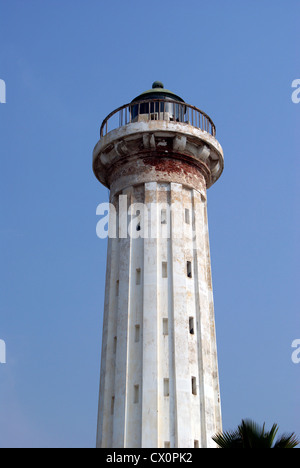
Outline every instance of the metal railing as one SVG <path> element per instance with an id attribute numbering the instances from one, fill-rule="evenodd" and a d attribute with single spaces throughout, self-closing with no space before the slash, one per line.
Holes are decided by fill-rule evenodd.
<path id="1" fill-rule="evenodd" d="M 154 99 L 150 100 L 144 100 L 130 103 L 122 106 L 110 113 L 104 120 L 100 129 L 100 139 L 110 131 L 133 122 L 146 122 L 154 120 L 163 120 L 173 122 L 179 122 L 188 124 L 207 132 L 214 136 L 216 133 L 216 129 L 214 123 L 206 113 L 188 104 L 166 99 Z"/>

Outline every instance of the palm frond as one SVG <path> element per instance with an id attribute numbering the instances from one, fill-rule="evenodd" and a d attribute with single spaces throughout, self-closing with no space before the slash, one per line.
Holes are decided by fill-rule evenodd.
<path id="1" fill-rule="evenodd" d="M 273 424 L 271 430 L 264 435 L 266 442 L 268 446 L 268 448 L 272 448 L 274 441 L 279 429 L 277 424 Z"/>
<path id="2" fill-rule="evenodd" d="M 243 448 L 270 448 L 268 445 L 268 440 L 265 433 L 265 425 L 262 427 L 253 421 L 249 420 L 242 420 L 242 423 L 238 426 L 238 430 L 241 438 L 243 442 Z"/>
<path id="3" fill-rule="evenodd" d="M 294 433 L 290 434 L 283 434 L 275 443 L 273 448 L 294 448 L 298 445 L 300 444 L 300 440 L 298 439 Z"/>
<path id="4" fill-rule="evenodd" d="M 238 431 L 229 431 L 225 432 L 219 433 L 212 437 L 212 438 L 217 445 L 221 448 L 242 448 L 241 440 Z"/>
<path id="5" fill-rule="evenodd" d="M 262 427 L 250 420 L 243 420 L 236 431 L 230 431 L 219 433 L 212 437 L 212 438 L 220 448 L 295 448 L 300 442 L 296 437 L 294 433 L 280 436 L 274 444 L 275 438 L 278 432 L 278 424 L 273 424 L 270 431 L 265 431 L 265 423 Z"/>

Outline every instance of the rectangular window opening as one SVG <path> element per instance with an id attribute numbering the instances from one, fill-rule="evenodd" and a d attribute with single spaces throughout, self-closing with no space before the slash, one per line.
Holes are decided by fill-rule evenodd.
<path id="1" fill-rule="evenodd" d="M 171 446 L 170 447 L 170 442 L 169 441 L 165 441 L 164 444 L 164 448 L 170 448 Z"/>
<path id="2" fill-rule="evenodd" d="M 194 335 L 195 332 L 194 327 L 194 319 L 193 317 L 189 317 L 189 333 L 193 335 Z"/>
<path id="3" fill-rule="evenodd" d="M 169 396 L 169 380 L 170 379 L 166 378 L 164 380 L 164 396 L 167 397 Z"/>
<path id="4" fill-rule="evenodd" d="M 115 335 L 114 340 L 113 349 L 114 353 L 116 353 L 117 347 L 117 338 Z"/>
<path id="5" fill-rule="evenodd" d="M 163 335 L 166 335 L 164 336 L 168 335 L 168 318 L 163 318 Z"/>
<path id="6" fill-rule="evenodd" d="M 162 262 L 162 278 L 167 278 L 168 276 L 168 266 L 167 262 Z"/>
<path id="7" fill-rule="evenodd" d="M 140 285 L 141 283 L 141 269 L 139 268 L 137 269 L 136 270 L 136 285 Z"/>
<path id="8" fill-rule="evenodd" d="M 166 209 L 162 209 L 161 212 L 161 224 L 167 224 L 167 211 Z"/>
<path id="9" fill-rule="evenodd" d="M 192 278 L 192 263 L 189 261 L 187 261 L 187 276 L 188 278 Z"/>
<path id="10" fill-rule="evenodd" d="M 134 404 L 140 403 L 139 402 L 139 385 L 134 385 Z"/>
<path id="11" fill-rule="evenodd" d="M 190 224 L 190 211 L 189 209 L 185 209 L 185 222 L 186 224 Z"/>
<path id="12" fill-rule="evenodd" d="M 199 440 L 194 440 L 194 448 L 199 448 Z"/>
<path id="13" fill-rule="evenodd" d="M 111 400 L 111 414 L 113 415 L 114 414 L 114 410 L 115 396 L 113 396 Z"/>
<path id="14" fill-rule="evenodd" d="M 140 341 L 140 325 L 135 325 L 135 341 L 136 343 Z"/>
<path id="15" fill-rule="evenodd" d="M 191 381 L 192 385 L 192 393 L 193 395 L 197 395 L 197 390 L 196 377 L 192 377 Z"/>
<path id="16" fill-rule="evenodd" d="M 116 296 L 119 296 L 119 280 L 117 280 L 116 283 Z"/>

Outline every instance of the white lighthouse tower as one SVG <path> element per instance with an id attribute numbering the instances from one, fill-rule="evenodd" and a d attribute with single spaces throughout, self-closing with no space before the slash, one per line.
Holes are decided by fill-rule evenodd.
<path id="1" fill-rule="evenodd" d="M 111 113 L 104 121 L 101 128 L 101 137 L 93 152 L 93 169 L 98 180 L 110 190 L 110 202 L 117 219 L 116 229 L 111 229 L 108 245 L 97 442 L 99 448 L 198 448 L 215 447 L 211 437 L 222 429 L 214 313 L 207 215 L 207 190 L 221 175 L 223 168 L 223 151 L 215 136 L 215 125 L 206 114 L 165 88 L 161 82 L 155 82 L 150 90 L 138 96 L 130 103 Z"/>

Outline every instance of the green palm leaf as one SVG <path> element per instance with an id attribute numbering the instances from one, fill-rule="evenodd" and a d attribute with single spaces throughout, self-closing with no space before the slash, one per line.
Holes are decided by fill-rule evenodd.
<path id="1" fill-rule="evenodd" d="M 212 438 L 220 448 L 295 448 L 300 443 L 294 433 L 287 435 L 283 435 L 274 443 L 278 430 L 278 425 L 274 423 L 270 431 L 265 431 L 265 423 L 262 427 L 250 420 L 243 420 L 236 431 L 230 431 L 219 433 L 212 437 Z"/>

